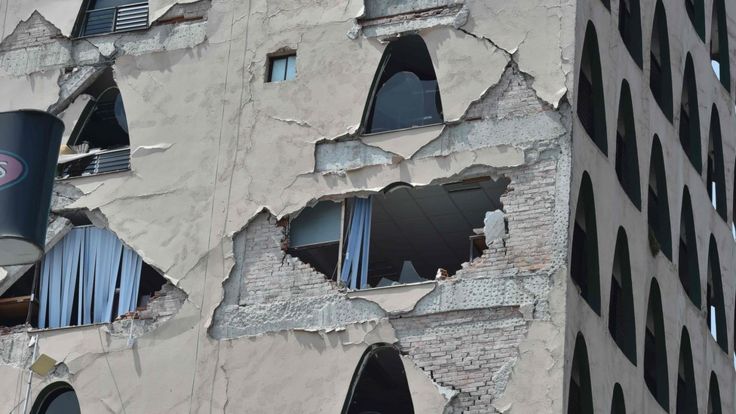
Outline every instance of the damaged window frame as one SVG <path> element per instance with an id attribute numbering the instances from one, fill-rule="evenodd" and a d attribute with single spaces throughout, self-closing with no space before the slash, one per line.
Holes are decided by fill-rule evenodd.
<path id="1" fill-rule="evenodd" d="M 114 80 L 111 66 L 100 71 L 95 80 L 76 97 L 74 102 L 84 96 L 90 96 L 89 101 L 85 104 L 70 133 L 67 141 L 63 143 L 60 151 L 56 180 L 63 180 L 131 171 L 131 155 L 129 129 L 122 95 Z M 99 134 L 101 127 L 105 134 Z M 100 136 L 95 136 L 96 131 Z M 111 142 L 109 137 L 114 137 Z"/>
<path id="2" fill-rule="evenodd" d="M 74 38 L 80 39 L 90 37 L 102 36 L 115 33 L 121 33 L 146 30 L 150 27 L 149 16 L 149 0 L 108 0 L 112 5 L 105 7 L 96 7 L 99 0 L 85 0 L 80 8 L 73 31 Z"/>
<path id="3" fill-rule="evenodd" d="M 449 277 L 483 254 L 493 242 L 501 243 L 508 231 L 500 199 L 511 181 L 504 177 L 494 179 L 487 175 L 457 181 L 415 187 L 403 182 L 396 182 L 365 198 L 324 199 L 310 207 L 303 209 L 286 224 L 284 251 L 310 265 L 327 278 L 340 283 L 350 290 L 380 289 L 411 284 L 432 282 Z M 425 222 L 428 229 L 421 234 L 417 230 L 413 239 L 401 226 L 413 226 L 396 217 L 407 212 L 414 212 L 410 216 L 414 223 Z M 431 254 L 427 246 L 436 249 L 443 245 L 442 254 Z M 484 201 L 486 204 L 469 204 L 469 199 Z M 487 241 L 485 231 L 493 231 L 491 239 Z M 311 233 L 320 231 L 322 236 L 314 237 Z M 402 234 L 398 239 L 391 234 Z M 403 243 L 396 242 L 403 237 Z"/>
<path id="4" fill-rule="evenodd" d="M 3 319 L 0 323 L 0 328 L 12 329 L 18 326 L 30 327 L 32 331 L 64 329 L 112 323 L 118 319 L 137 318 L 138 314 L 167 282 L 160 272 L 143 261 L 142 257 L 124 243 L 111 231 L 88 224 L 75 226 L 50 248 L 39 262 L 19 271 L 22 275 L 0 296 L 0 309 L 25 307 L 23 322 L 18 319 Z M 110 259 L 108 264 L 115 274 L 114 287 L 109 285 L 113 280 L 103 272 L 98 272 L 101 260 L 107 255 Z M 128 274 L 130 292 L 127 306 L 121 302 L 124 275 Z M 105 295 L 107 298 L 109 315 L 94 303 Z M 106 295 L 98 285 L 104 277 L 109 282 Z M 53 290 L 59 290 L 56 306 L 50 296 Z M 29 278 L 31 282 L 28 294 L 17 296 L 19 291 L 27 289 Z M 109 254 L 105 253 L 104 246 L 113 249 Z M 62 275 L 71 272 L 75 275 L 67 278 Z M 64 291 L 72 296 L 63 299 Z M 64 253 L 65 249 L 71 249 L 72 253 Z M 91 259 L 84 257 L 91 254 L 95 256 Z M 90 237 L 90 232 L 94 233 L 95 238 Z M 68 279 L 68 284 L 64 285 L 64 279 Z M 51 321 L 52 316 L 58 323 Z M 117 257 L 117 264 L 112 260 Z M 55 278 L 56 271 L 60 277 Z M 89 287 L 84 289 L 82 283 Z"/>
<path id="5" fill-rule="evenodd" d="M 364 109 L 360 129 L 360 135 L 367 136 L 436 126 L 445 124 L 440 88 L 433 62 L 423 38 L 419 35 L 414 33 L 406 33 L 400 36 L 384 39 L 389 42 L 384 51 L 378 67 L 375 73 Z M 412 93 L 422 95 L 423 99 L 431 93 L 435 101 L 434 108 L 431 108 L 432 102 L 423 102 L 422 121 L 415 124 L 404 119 L 396 121 L 404 124 L 394 127 L 388 127 L 376 131 L 376 110 L 380 103 L 381 93 L 389 82 L 402 73 L 411 74 L 415 80 L 413 86 L 419 87 L 416 82 L 422 82 L 420 93 L 412 89 Z M 415 52 L 421 57 L 414 60 L 415 67 L 408 66 L 402 59 L 410 50 Z M 393 64 L 398 65 L 402 70 L 386 71 Z M 422 72 L 424 79 L 418 76 L 418 72 Z M 390 77 L 386 78 L 387 73 L 392 73 Z M 401 53 L 393 53 L 396 49 Z M 435 84 L 429 86 L 427 82 Z M 415 121 L 420 118 L 411 118 Z"/>

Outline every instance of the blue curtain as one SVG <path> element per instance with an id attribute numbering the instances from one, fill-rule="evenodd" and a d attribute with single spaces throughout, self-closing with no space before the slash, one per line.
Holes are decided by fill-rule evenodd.
<path id="1" fill-rule="evenodd" d="M 367 285 L 368 263 L 370 248 L 371 221 L 372 205 L 370 198 L 355 198 L 354 200 L 350 226 L 347 238 L 348 241 L 345 258 L 342 269 L 341 278 L 342 282 L 352 289 L 362 289 Z"/>
<path id="2" fill-rule="evenodd" d="M 40 287 L 39 328 L 56 328 L 70 325 L 75 291 L 77 292 L 77 324 L 84 324 L 110 322 L 116 316 L 135 310 L 137 303 L 142 260 L 134 251 L 126 246 L 110 231 L 92 227 L 74 229 L 59 243 L 45 255 L 42 263 Z M 113 315 L 113 304 L 118 283 L 120 290 L 118 307 Z"/>

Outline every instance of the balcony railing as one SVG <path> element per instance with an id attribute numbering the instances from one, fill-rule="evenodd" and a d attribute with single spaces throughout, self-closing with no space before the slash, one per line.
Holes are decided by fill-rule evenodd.
<path id="1" fill-rule="evenodd" d="M 80 32 L 80 37 L 92 36 L 111 33 L 145 29 L 148 27 L 148 16 L 149 12 L 148 1 L 143 2 L 134 3 L 121 6 L 88 10 L 85 13 Z"/>
<path id="2" fill-rule="evenodd" d="M 130 170 L 130 147 L 118 148 L 120 149 L 98 151 L 83 155 L 76 159 L 59 165 L 58 168 L 57 178 L 62 179 L 76 177 L 89 176 Z"/>

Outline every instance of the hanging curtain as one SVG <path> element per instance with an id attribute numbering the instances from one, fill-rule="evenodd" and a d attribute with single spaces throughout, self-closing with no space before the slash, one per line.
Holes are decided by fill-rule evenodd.
<path id="1" fill-rule="evenodd" d="M 77 293 L 77 325 L 85 324 L 109 322 L 115 317 L 136 309 L 142 263 L 141 257 L 125 245 L 110 231 L 93 227 L 74 228 L 60 243 L 59 243 L 44 256 L 41 269 L 39 319 L 38 324 L 39 328 L 56 328 L 70 325 L 76 291 Z M 117 309 L 113 315 L 113 305 L 118 282 L 120 290 Z"/>
<path id="2" fill-rule="evenodd" d="M 140 283 L 140 276 L 142 264 L 142 258 L 132 250 L 126 246 L 123 247 L 122 265 L 120 277 L 120 292 L 117 313 L 119 315 L 134 311 L 137 305 L 138 292 Z"/>
<path id="3" fill-rule="evenodd" d="M 367 285 L 368 263 L 370 248 L 371 219 L 372 207 L 371 199 L 354 198 L 353 207 L 347 241 L 348 239 L 345 258 L 342 269 L 341 278 L 342 282 L 347 285 L 352 289 L 362 289 Z"/>

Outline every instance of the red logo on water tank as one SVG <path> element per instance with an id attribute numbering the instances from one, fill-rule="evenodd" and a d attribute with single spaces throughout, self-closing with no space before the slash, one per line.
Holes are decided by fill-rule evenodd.
<path id="1" fill-rule="evenodd" d="M 0 151 L 0 191 L 8 188 L 18 183 L 24 179 L 27 174 L 26 162 L 18 156 L 12 153 L 4 151 Z"/>

